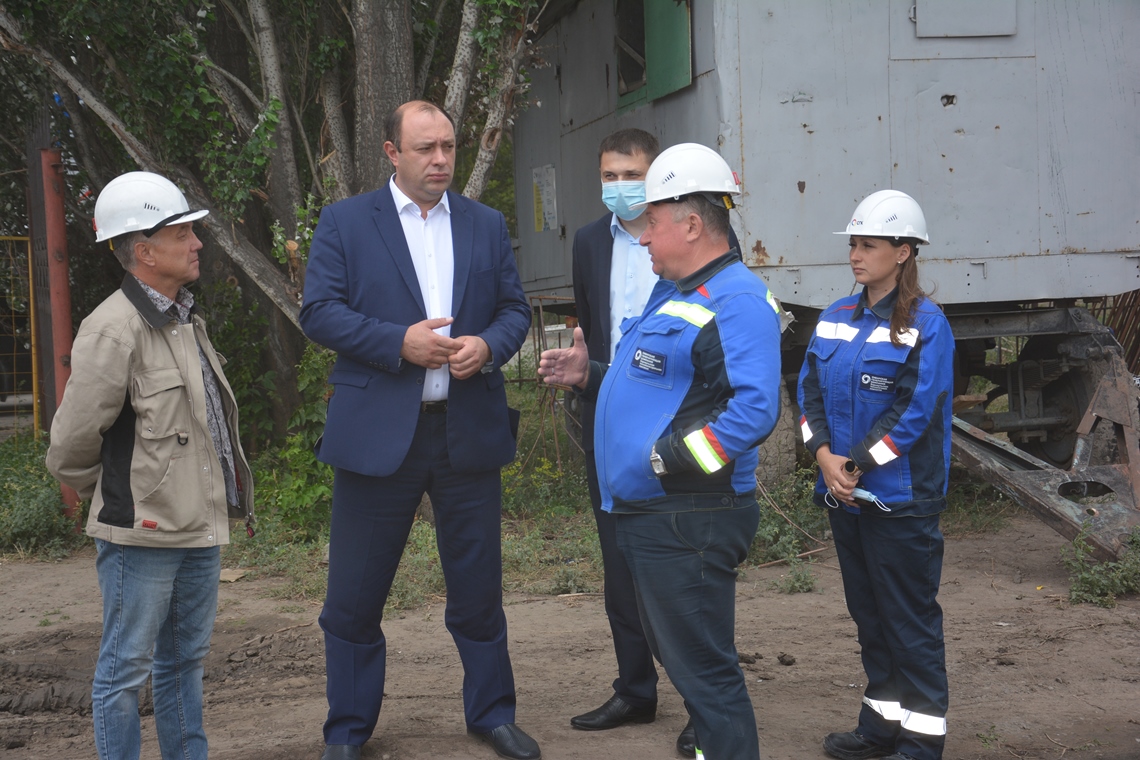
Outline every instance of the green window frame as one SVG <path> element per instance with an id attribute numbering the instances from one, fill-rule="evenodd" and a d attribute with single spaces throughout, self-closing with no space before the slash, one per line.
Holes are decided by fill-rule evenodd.
<path id="1" fill-rule="evenodd" d="M 643 65 L 644 75 L 640 81 L 634 83 L 636 88 L 623 93 L 619 89 L 617 113 L 623 113 L 681 89 L 692 83 L 692 39 L 690 6 L 688 0 L 615 0 L 615 16 L 618 20 L 618 29 L 615 35 L 615 51 L 619 58 L 619 81 L 623 69 L 621 57 L 626 56 L 629 60 Z M 636 13 L 640 5 L 643 24 L 640 28 L 635 17 L 623 29 L 622 19 Z M 622 33 L 634 35 L 633 39 L 622 39 Z M 637 58 L 639 49 L 644 49 L 644 59 Z"/>

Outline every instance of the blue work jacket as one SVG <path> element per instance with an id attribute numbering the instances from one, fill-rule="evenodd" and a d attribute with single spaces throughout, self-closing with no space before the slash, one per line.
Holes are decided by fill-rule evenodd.
<path id="1" fill-rule="evenodd" d="M 863 473 L 859 486 L 875 496 L 882 506 L 863 504 L 862 511 L 887 516 L 928 515 L 944 510 L 949 468 L 953 383 L 954 339 L 948 322 L 938 305 L 923 297 L 918 302 L 912 326 L 900 336 L 901 345 L 891 343 L 890 315 L 897 298 L 897 289 L 870 308 L 866 303 L 866 292 L 837 301 L 821 313 L 799 377 L 800 426 L 804 442 L 813 455 L 826 442 L 833 454 L 849 457 Z M 821 474 L 815 488 L 815 502 L 823 506 L 827 490 Z"/>
<path id="2" fill-rule="evenodd" d="M 780 359 L 778 305 L 762 280 L 751 272 L 734 249 L 677 283 L 662 279 L 654 288 L 642 316 L 625 320 L 613 362 L 608 368 L 593 361 L 587 394 L 597 391 L 595 453 L 603 510 L 617 512 L 656 512 L 716 508 L 725 496 L 756 493 L 757 446 L 772 432 L 779 412 Z M 652 470 L 650 455 L 655 446 L 668 471 L 659 479 Z"/>

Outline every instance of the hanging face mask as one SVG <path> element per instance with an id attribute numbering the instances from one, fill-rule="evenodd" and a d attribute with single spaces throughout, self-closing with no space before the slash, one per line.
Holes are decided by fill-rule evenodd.
<path id="1" fill-rule="evenodd" d="M 644 212 L 644 207 L 633 210 L 629 206 L 646 201 L 645 181 L 616 181 L 602 184 L 602 199 L 607 208 L 618 216 L 620 220 L 630 221 L 640 216 Z"/>

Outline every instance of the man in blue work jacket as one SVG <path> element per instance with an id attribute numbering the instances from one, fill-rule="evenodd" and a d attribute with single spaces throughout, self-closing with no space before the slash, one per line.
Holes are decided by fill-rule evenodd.
<path id="1" fill-rule="evenodd" d="M 574 387 L 587 396 L 597 395 L 594 445 L 603 509 L 615 515 L 617 543 L 633 575 L 641 620 L 653 652 L 684 699 L 695 727 L 698 758 L 755 760 L 759 755 L 755 718 L 733 642 L 736 567 L 745 559 L 759 520 L 754 484 L 758 445 L 772 432 L 778 415 L 780 371 L 778 305 L 764 284 L 742 263 L 739 252 L 728 246 L 729 209 L 740 190 L 735 176 L 717 152 L 689 142 L 665 150 L 647 173 L 646 230 L 640 241 L 649 248 L 655 272 L 661 276 L 641 316 L 625 320 L 612 365 L 590 361 L 579 330 L 572 348 L 543 352 L 539 370 L 547 383 Z"/>

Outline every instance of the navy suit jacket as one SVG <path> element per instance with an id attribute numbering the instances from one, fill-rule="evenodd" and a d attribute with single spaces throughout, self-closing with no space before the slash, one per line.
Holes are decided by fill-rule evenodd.
<path id="1" fill-rule="evenodd" d="M 583 332 L 590 360 L 609 364 L 611 353 L 611 271 L 614 238 L 610 231 L 613 213 L 608 213 L 600 218 L 580 228 L 575 235 L 572 251 L 572 277 L 578 322 Z M 586 452 L 594 449 L 594 428 L 595 402 L 582 396 L 582 443 Z M 729 227 L 729 247 L 739 249 L 739 241 L 733 229 Z"/>
<path id="2" fill-rule="evenodd" d="M 416 429 L 426 370 L 399 358 L 406 328 L 427 318 L 421 291 L 390 188 L 387 184 L 377 190 L 324 207 L 311 244 L 300 321 L 305 334 L 312 340 L 337 352 L 338 358 L 329 379 L 335 390 L 329 404 L 323 439 L 316 448 L 319 461 L 364 475 L 386 476 L 396 472 L 406 456 Z M 454 267 L 451 337 L 476 335 L 484 339 L 492 352 L 492 366 L 465 380 L 450 379 L 447 418 L 447 440 L 451 467 L 463 473 L 500 468 L 514 459 L 516 418 L 507 406 L 501 366 L 518 352 L 530 328 L 531 312 L 520 281 L 503 214 L 449 191 Z"/>

